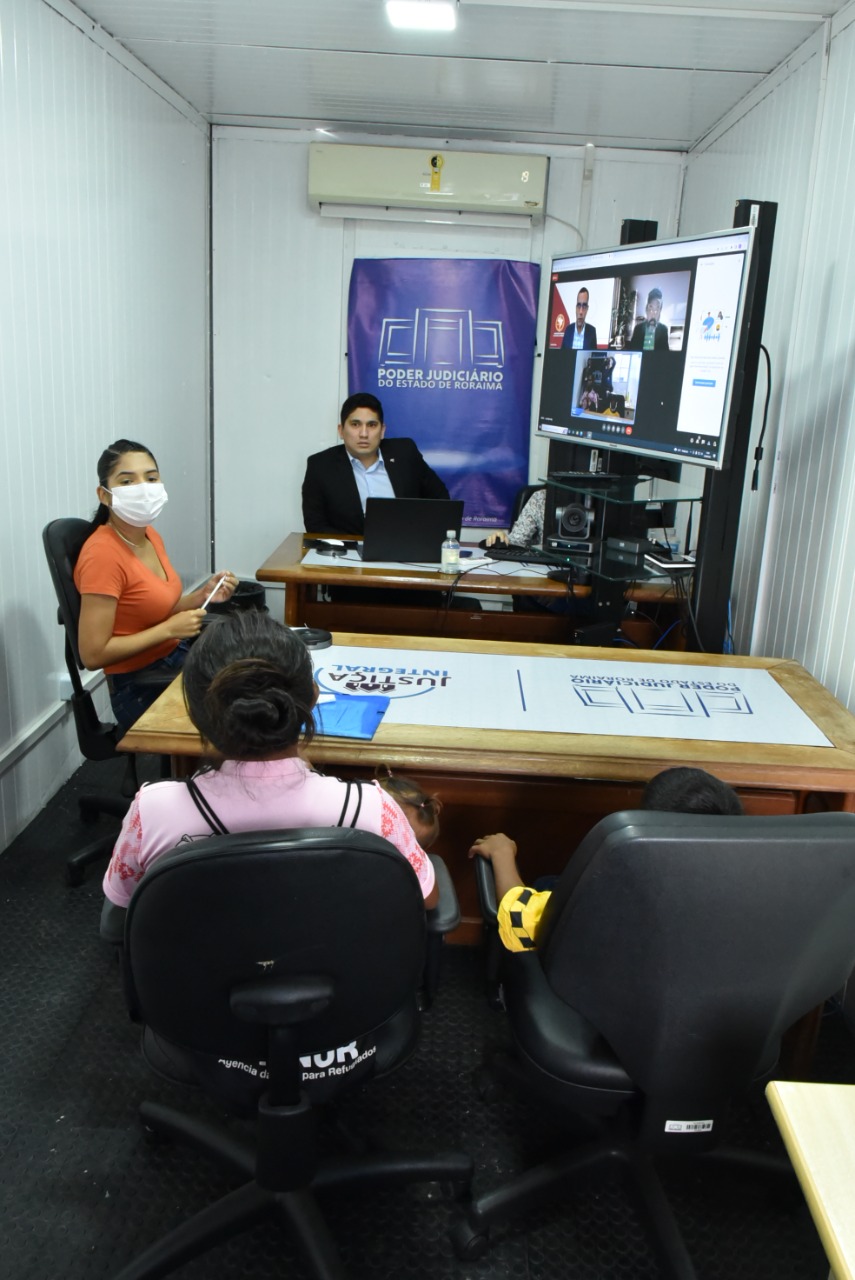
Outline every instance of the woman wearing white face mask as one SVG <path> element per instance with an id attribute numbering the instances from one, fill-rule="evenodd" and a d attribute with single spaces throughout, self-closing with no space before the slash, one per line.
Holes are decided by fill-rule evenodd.
<path id="1" fill-rule="evenodd" d="M 226 577 L 213 599 L 220 601 L 230 598 L 238 583 L 234 574 L 216 574 L 206 585 L 183 595 L 181 581 L 167 558 L 163 541 L 151 526 L 168 499 L 153 455 L 144 445 L 120 439 L 105 450 L 98 462 L 98 496 L 100 505 L 93 520 L 93 531 L 82 548 L 73 575 L 82 599 L 78 642 L 82 660 L 88 669 L 104 669 L 109 677 L 113 710 L 121 730 L 127 729 L 159 695 L 168 679 L 180 670 L 187 652 L 187 641 L 199 634 L 206 611 L 201 607 L 220 579 Z"/>

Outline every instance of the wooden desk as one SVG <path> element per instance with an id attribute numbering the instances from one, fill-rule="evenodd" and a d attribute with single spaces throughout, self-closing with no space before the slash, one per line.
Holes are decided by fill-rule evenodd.
<path id="1" fill-rule="evenodd" d="M 319 536 L 291 533 L 256 572 L 259 581 L 285 584 L 285 622 L 290 626 L 307 625 L 328 630 L 413 636 L 428 635 L 466 639 L 509 640 L 534 643 L 570 643 L 573 623 L 569 616 L 537 612 L 516 613 L 494 610 L 445 610 L 443 596 L 453 579 L 436 571 L 403 567 L 383 568 L 332 559 L 323 565 L 303 565 L 305 537 Z M 567 585 L 539 575 L 501 576 L 475 570 L 465 573 L 465 560 L 460 563 L 465 574 L 454 590 L 458 599 L 473 594 L 489 596 L 535 596 L 566 599 Z M 436 594 L 437 609 L 407 604 L 316 600 L 318 585 L 387 590 L 415 589 Z M 590 595 L 590 587 L 571 587 L 579 598 Z"/>
<path id="2" fill-rule="evenodd" d="M 830 1265 L 832 1280 L 855 1280 L 855 1086 L 789 1081 L 771 1081 L 766 1088 L 766 1095 L 800 1183 Z"/>
<path id="3" fill-rule="evenodd" d="M 473 942 L 480 938 L 480 915 L 466 852 L 476 837 L 504 829 L 519 842 L 522 873 L 529 877 L 560 871 L 586 831 L 609 812 L 638 806 L 643 785 L 663 769 L 678 764 L 704 768 L 738 788 L 749 813 L 790 813 L 818 807 L 855 810 L 855 718 L 797 663 L 784 660 L 691 654 L 690 664 L 720 669 L 757 668 L 766 669 L 834 744 L 827 748 L 550 733 L 487 731 L 476 728 L 434 728 L 428 733 L 411 725 L 382 723 L 372 742 L 317 738 L 306 753 L 313 762 L 344 777 L 368 776 L 383 763 L 412 777 L 443 799 L 442 837 L 436 851 L 445 858 L 460 898 L 463 923 L 454 940 Z M 184 709 L 180 682 L 175 682 L 130 730 L 120 745 L 123 750 L 155 752 L 193 760 L 200 754 L 200 741 Z M 423 638 L 409 645 L 420 650 L 555 656 L 672 666 L 687 662 L 685 654 Z M 405 648 L 409 642 L 398 637 L 336 634 L 335 643 L 354 647 Z"/>

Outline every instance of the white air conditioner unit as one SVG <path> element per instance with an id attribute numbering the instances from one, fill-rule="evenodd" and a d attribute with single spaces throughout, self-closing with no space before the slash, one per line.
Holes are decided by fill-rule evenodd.
<path id="1" fill-rule="evenodd" d="M 334 216 L 377 216 L 382 209 L 390 217 L 400 216 L 408 219 L 436 217 L 440 221 L 477 221 L 462 215 L 494 215 L 496 223 L 526 225 L 544 215 L 548 158 L 538 156 L 401 148 L 312 143 L 309 149 L 309 201 L 323 213 Z M 368 208 L 377 211 L 374 215 L 359 211 Z"/>

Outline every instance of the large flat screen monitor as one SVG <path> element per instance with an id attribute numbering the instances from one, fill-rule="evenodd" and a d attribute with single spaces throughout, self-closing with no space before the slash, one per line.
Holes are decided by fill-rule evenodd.
<path id="1" fill-rule="evenodd" d="M 753 277 L 751 271 L 753 229 L 746 228 L 675 240 L 639 244 L 553 257 L 538 425 L 538 432 L 580 443 L 720 469 L 728 465 L 730 427 L 738 409 L 745 350 L 745 334 Z"/>

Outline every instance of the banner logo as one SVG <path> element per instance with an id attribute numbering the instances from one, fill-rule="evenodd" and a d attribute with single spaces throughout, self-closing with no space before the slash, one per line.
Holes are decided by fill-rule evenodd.
<path id="1" fill-rule="evenodd" d="M 505 351 L 502 320 L 478 319 L 471 309 L 418 307 L 411 318 L 384 317 L 381 325 L 377 375 L 378 387 L 471 390 L 500 390 L 504 376 Z"/>

